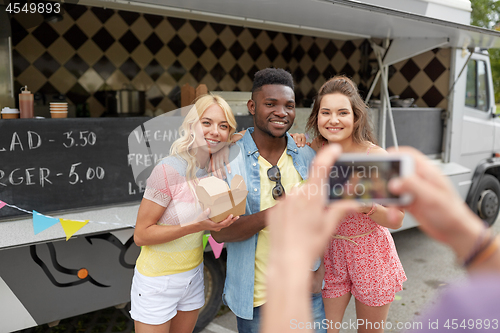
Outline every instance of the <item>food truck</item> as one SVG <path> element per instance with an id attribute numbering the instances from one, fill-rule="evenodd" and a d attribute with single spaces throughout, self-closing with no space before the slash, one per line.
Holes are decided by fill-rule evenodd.
<path id="1" fill-rule="evenodd" d="M 500 121 L 496 113 L 490 64 L 487 49 L 500 47 L 500 32 L 469 26 L 471 6 L 469 0 L 372 0 L 363 2 L 347 0 L 204 1 L 158 0 L 126 1 L 83 0 L 76 3 L 62 3 L 60 12 L 48 14 L 48 6 L 30 13 L 11 1 L 0 6 L 0 107 L 16 108 L 21 87 L 26 86 L 35 94 L 35 116 L 49 118 L 49 101 L 68 102 L 68 119 L 0 119 L 0 332 L 10 332 L 47 323 L 55 325 L 62 319 L 113 306 L 127 308 L 135 260 L 140 250 L 133 242 L 133 227 L 145 184 L 136 182 L 132 169 L 138 165 L 150 166 L 156 160 L 129 153 L 128 139 L 144 140 L 144 133 L 132 133 L 151 118 L 179 108 L 181 86 L 205 84 L 209 91 L 233 92 L 242 98 L 231 102 L 241 129 L 250 125 L 253 119 L 241 109 L 256 71 L 271 66 L 284 68 L 291 72 L 296 84 L 297 117 L 292 132 L 302 132 L 315 94 L 324 81 L 335 74 L 346 74 L 356 82 L 370 107 L 371 120 L 381 146 L 410 145 L 424 152 L 447 175 L 467 204 L 490 226 L 498 217 L 500 190 Z M 205 284 L 206 302 L 197 325 L 198 331 L 211 321 L 220 306 L 224 274 L 224 259 L 217 260 L 209 250 L 205 255 Z M 176 138 L 176 131 L 151 132 L 148 140 L 170 143 Z M 126 96 L 140 100 L 133 109 L 118 106 L 117 101 Z M 403 228 L 413 227 L 416 223 L 407 213 Z"/>

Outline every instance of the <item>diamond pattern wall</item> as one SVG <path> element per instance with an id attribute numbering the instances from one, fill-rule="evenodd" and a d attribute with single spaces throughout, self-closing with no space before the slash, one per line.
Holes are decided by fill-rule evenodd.
<path id="1" fill-rule="evenodd" d="M 376 64 L 371 48 L 365 40 L 340 41 L 176 18 L 78 5 L 65 4 L 64 20 L 56 23 L 44 23 L 33 29 L 26 30 L 15 18 L 11 19 L 15 81 L 16 89 L 27 84 L 31 91 L 52 94 L 62 93 L 74 104 L 88 103 L 92 116 L 98 116 L 105 111 L 102 91 L 106 89 L 122 89 L 125 84 L 146 92 L 147 108 L 157 112 L 167 112 L 180 106 L 180 87 L 186 83 L 196 86 L 202 83 L 206 84 L 209 90 L 246 91 L 251 89 L 252 80 L 256 71 L 270 66 L 284 68 L 293 74 L 296 86 L 296 98 L 298 106 L 309 106 L 320 86 L 333 75 L 343 73 L 353 78 L 358 84 L 361 91 L 366 92 L 373 77 Z M 392 94 L 398 94 L 403 98 L 414 97 L 419 106 L 446 107 L 450 50 L 438 49 L 391 66 L 389 85 Z"/>

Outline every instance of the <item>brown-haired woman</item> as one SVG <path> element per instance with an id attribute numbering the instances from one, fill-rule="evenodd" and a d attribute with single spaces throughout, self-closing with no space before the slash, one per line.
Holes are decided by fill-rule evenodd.
<path id="1" fill-rule="evenodd" d="M 323 289 L 323 295 L 326 317 L 330 322 L 329 332 L 338 332 L 341 326 L 344 313 L 352 294 L 354 296 L 358 323 L 364 323 L 358 326 L 358 332 L 383 332 L 390 305 L 398 291 L 402 290 L 402 283 L 407 279 L 397 254 L 393 240 L 387 228 L 396 229 L 401 228 L 404 212 L 398 212 L 399 216 L 395 219 L 388 219 L 388 208 L 375 204 L 360 208 L 359 212 L 348 215 L 344 218 L 331 240 L 324 256 L 325 272 L 325 285 Z M 316 150 L 328 143 L 340 144 L 344 153 L 388 154 L 385 150 L 377 146 L 368 121 L 367 107 L 358 92 L 356 84 L 346 76 L 336 76 L 327 81 L 320 89 L 307 124 L 307 130 L 312 132 L 316 138 L 311 146 Z"/>

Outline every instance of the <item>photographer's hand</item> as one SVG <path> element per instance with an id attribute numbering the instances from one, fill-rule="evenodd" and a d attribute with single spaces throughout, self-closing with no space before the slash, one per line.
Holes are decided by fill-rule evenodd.
<path id="1" fill-rule="evenodd" d="M 459 261 L 463 261 L 471 252 L 485 227 L 483 222 L 468 208 L 446 177 L 442 175 L 439 169 L 430 163 L 424 155 L 412 147 L 400 147 L 399 152 L 412 155 L 415 160 L 415 175 L 402 179 L 394 179 L 389 184 L 389 189 L 396 194 L 406 192 L 412 194 L 414 198 L 412 203 L 405 208 L 418 220 L 421 229 L 431 237 L 450 246 L 455 252 Z M 389 213 L 393 216 L 394 210 Z"/>
<path id="2" fill-rule="evenodd" d="M 270 231 L 270 253 L 268 269 L 268 300 L 264 308 L 262 332 L 284 332 L 293 331 L 290 321 L 306 322 L 311 321 L 311 299 L 310 288 L 312 275 L 310 269 L 317 258 L 321 256 L 331 236 L 341 220 L 347 213 L 355 211 L 359 205 L 355 202 L 342 200 L 326 206 L 327 200 L 327 192 L 324 185 L 327 184 L 329 170 L 341 153 L 340 145 L 330 145 L 321 150 L 313 161 L 310 172 L 311 176 L 303 186 L 294 189 L 268 213 L 267 217 Z"/>

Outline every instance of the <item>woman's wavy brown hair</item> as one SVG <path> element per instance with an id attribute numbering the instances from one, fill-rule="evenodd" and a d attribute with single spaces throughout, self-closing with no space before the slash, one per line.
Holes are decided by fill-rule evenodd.
<path id="1" fill-rule="evenodd" d="M 318 117 L 321 101 L 324 96 L 335 93 L 340 93 L 349 98 L 354 115 L 354 126 L 352 136 L 354 142 L 358 144 L 365 144 L 368 142 L 377 143 L 370 125 L 368 121 L 367 105 L 365 104 L 358 91 L 357 85 L 350 79 L 343 75 L 333 77 L 323 84 L 319 90 L 313 106 L 312 111 L 308 119 L 306 126 L 306 131 L 312 133 L 315 137 L 319 137 L 326 141 L 319 131 L 318 126 Z"/>

